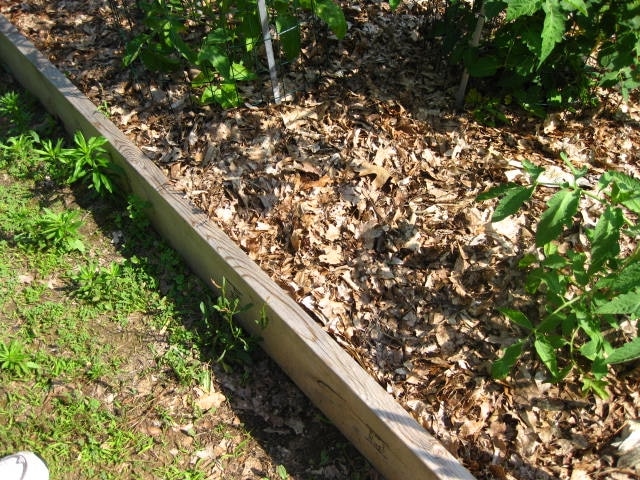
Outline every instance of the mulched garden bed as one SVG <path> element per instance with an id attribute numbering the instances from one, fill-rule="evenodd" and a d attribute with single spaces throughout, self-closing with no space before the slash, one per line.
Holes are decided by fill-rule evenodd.
<path id="1" fill-rule="evenodd" d="M 125 39 L 109 8 L 96 0 L 17 3 L 9 0 L 0 10 L 96 104 L 105 106 L 114 122 L 163 169 L 175 187 L 200 208 L 306 309 L 378 381 L 479 478 L 638 478 L 637 469 L 616 466 L 616 449 L 610 445 L 628 421 L 640 417 L 640 376 L 638 368 L 611 380 L 609 400 L 582 395 L 577 380 L 560 385 L 545 383 L 545 368 L 531 356 L 505 381 L 494 381 L 489 374 L 491 362 L 520 335 L 497 311 L 495 307 L 526 304 L 517 260 L 533 244 L 531 226 L 545 199 L 537 199 L 532 211 L 492 226 L 489 222 L 494 204 L 475 202 L 476 194 L 522 174 L 521 161 L 526 159 L 551 170 L 562 166 L 559 155 L 563 150 L 576 165 L 590 165 L 592 181 L 605 169 L 616 168 L 640 179 L 638 159 L 640 109 L 636 103 L 623 103 L 614 95 L 605 96 L 599 110 L 554 114 L 543 120 L 509 113 L 509 124 L 498 128 L 481 125 L 468 113 L 455 113 L 451 107 L 459 77 L 442 65 L 439 47 L 426 41 L 422 30 L 429 13 L 423 3 L 411 1 L 392 14 L 386 4 L 362 2 L 344 7 L 351 26 L 344 40 L 324 39 L 318 59 L 308 52 L 309 71 L 323 61 L 315 85 L 282 105 L 248 106 L 226 111 L 195 105 L 180 77 L 159 77 L 139 70 L 136 75 L 120 66 Z"/>

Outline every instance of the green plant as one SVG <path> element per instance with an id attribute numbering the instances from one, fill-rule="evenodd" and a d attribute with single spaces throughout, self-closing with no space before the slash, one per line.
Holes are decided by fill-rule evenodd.
<path id="1" fill-rule="evenodd" d="M 240 302 L 238 298 L 230 298 L 227 293 L 226 281 L 224 278 L 215 303 L 200 302 L 200 309 L 204 326 L 204 341 L 213 354 L 215 361 L 221 365 L 226 371 L 231 370 L 233 365 L 251 363 L 250 352 L 257 343 L 258 339 L 248 336 L 235 320 L 236 315 L 249 309 L 251 306 L 240 307 Z M 210 315 L 211 310 L 215 311 L 218 315 Z"/>
<path id="2" fill-rule="evenodd" d="M 181 467 L 172 466 L 161 469 L 159 469 L 154 473 L 167 480 L 205 480 L 206 475 L 203 471 L 192 468 L 187 468 Z"/>
<path id="3" fill-rule="evenodd" d="M 46 162 L 58 163 L 59 162 L 64 162 L 64 158 L 68 152 L 63 147 L 63 140 L 58 138 L 55 142 L 49 138 L 42 139 L 36 134 L 32 133 L 36 141 L 40 144 L 41 148 L 33 150 L 33 153 L 39 154 L 40 159 Z"/>
<path id="4" fill-rule="evenodd" d="M 77 271 L 71 273 L 67 276 L 72 282 L 74 286 L 73 295 L 91 303 L 97 303 L 103 301 L 109 301 L 116 286 L 115 284 L 117 279 L 120 274 L 120 265 L 117 263 L 113 263 L 106 267 L 99 268 L 93 261 L 80 266 Z"/>
<path id="5" fill-rule="evenodd" d="M 37 181 L 48 180 L 72 183 L 82 180 L 89 183 L 89 187 L 101 194 L 107 191 L 113 194 L 114 186 L 112 178 L 120 172 L 119 168 L 112 163 L 104 146 L 108 141 L 103 137 L 93 137 L 86 140 L 81 132 L 76 132 L 74 136 L 74 147 L 64 148 L 62 139 L 53 140 L 46 138 L 41 139 L 40 135 L 35 131 L 31 131 L 10 137 L 4 142 L 0 142 L 0 168 L 7 168 L 9 173 L 16 178 L 31 178 Z"/>
<path id="6" fill-rule="evenodd" d="M 134 255 L 120 262 L 112 262 L 104 267 L 99 267 L 94 261 L 82 265 L 67 274 L 72 286 L 71 294 L 76 298 L 83 300 L 85 304 L 96 306 L 98 311 L 114 311 L 122 321 L 126 322 L 126 317 L 131 313 L 156 308 L 155 304 L 160 303 L 159 295 L 155 290 L 158 286 L 158 281 L 146 271 L 145 262 Z"/>
<path id="7" fill-rule="evenodd" d="M 186 385 L 197 384 L 202 377 L 202 368 L 204 368 L 199 361 L 195 358 L 192 351 L 192 347 L 184 343 L 177 343 L 174 337 L 169 348 L 162 356 L 159 363 L 165 365 L 171 369 L 171 371 L 182 385 Z"/>
<path id="8" fill-rule="evenodd" d="M 8 137 L 24 133 L 28 128 L 32 120 L 32 112 L 30 106 L 26 103 L 21 95 L 14 91 L 10 91 L 0 95 L 0 117 L 6 118 L 7 126 L 5 132 L 2 134 Z M 3 138 L 0 135 L 0 140 Z"/>
<path id="9" fill-rule="evenodd" d="M 290 477 L 286 469 L 283 465 L 279 464 L 276 468 L 276 472 L 281 480 L 286 480 L 290 478 Z"/>
<path id="10" fill-rule="evenodd" d="M 33 155 L 34 146 L 37 137 L 34 136 L 34 132 L 22 133 L 16 136 L 9 137 L 6 141 L 0 143 L 0 168 L 7 168 L 8 173 L 14 177 L 24 179 L 33 177 L 35 172 L 40 168 L 40 163 L 37 155 Z"/>
<path id="11" fill-rule="evenodd" d="M 543 186 L 559 189 L 546 201 L 546 208 L 537 222 L 535 234 L 536 251 L 526 254 L 518 264 L 528 271 L 524 287 L 527 294 L 543 296 L 537 320 L 519 310 L 508 308 L 499 309 L 507 318 L 524 329 L 526 336 L 505 349 L 503 356 L 493 364 L 492 372 L 495 377 L 504 378 L 530 343 L 549 372 L 553 382 L 563 380 L 574 367 L 581 377 L 583 390 L 606 397 L 606 377 L 612 365 L 640 358 L 640 339 L 636 326 L 632 334 L 624 333 L 621 322 L 633 322 L 640 317 L 640 247 L 637 241 L 640 234 L 640 181 L 621 172 L 609 171 L 601 175 L 595 191 L 583 187 L 588 168 L 576 169 L 563 153 L 562 157 L 572 175 L 572 181 L 562 183 L 542 183 L 540 179 L 544 169 L 529 162 L 522 162 L 530 179 L 530 185 L 508 183 L 492 188 L 476 197 L 481 201 L 500 197 L 491 221 L 500 221 L 515 213 Z M 589 210 L 589 215 L 598 216 L 594 225 L 586 224 L 585 217 L 577 215 L 582 202 L 589 200 L 594 204 Z M 576 229 L 580 235 L 577 240 L 569 237 Z"/>
<path id="12" fill-rule="evenodd" d="M 0 341 L 0 370 L 5 371 L 19 377 L 26 375 L 32 371 L 39 369 L 39 365 L 31 360 L 31 356 L 26 352 L 23 345 L 15 340 L 11 340 L 8 344 Z"/>
<path id="13" fill-rule="evenodd" d="M 640 85 L 640 4 L 636 1 L 598 0 L 537 0 L 533 1 L 511 0 L 486 0 L 480 11 L 475 1 L 472 6 L 467 2 L 450 0 L 447 5 L 448 13 L 434 31 L 434 35 L 443 38 L 443 47 L 450 53 L 452 62 L 464 65 L 471 76 L 476 78 L 476 87 L 482 87 L 492 97 L 512 96 L 515 102 L 534 114 L 543 115 L 548 107 L 592 106 L 597 100 L 596 87 L 619 88 L 625 98 Z M 476 15 L 483 15 L 487 21 L 483 42 L 478 46 L 472 46 L 470 40 L 476 21 Z"/>
<path id="14" fill-rule="evenodd" d="M 132 194 L 127 197 L 127 205 L 126 209 L 129 219 L 134 222 L 137 227 L 141 230 L 143 230 L 150 226 L 150 221 L 146 212 L 151 207 L 150 203 Z"/>
<path id="15" fill-rule="evenodd" d="M 129 66 L 139 58 L 148 70 L 163 72 L 173 72 L 185 66 L 199 70 L 192 82 L 192 86 L 201 90 L 200 101 L 205 104 L 217 103 L 226 108 L 241 105 L 242 99 L 237 83 L 255 79 L 255 55 L 263 38 L 257 0 L 237 0 L 203 4 L 201 9 L 195 10 L 178 0 L 146 0 L 138 3 L 143 15 L 144 30 L 128 42 L 123 59 L 124 66 Z M 287 0 L 274 0 L 270 5 L 278 40 L 285 58 L 290 61 L 299 55 L 301 42 L 299 23 L 295 13 L 297 8 L 312 12 L 325 22 L 338 37 L 342 38 L 346 34 L 347 25 L 343 12 L 333 0 L 302 0 L 295 2 Z"/>
<path id="16" fill-rule="evenodd" d="M 86 183 L 89 180 L 89 188 L 94 189 L 97 193 L 102 194 L 105 190 L 110 193 L 114 193 L 114 183 L 112 179 L 120 170 L 110 159 L 107 150 L 103 147 L 108 143 L 105 137 L 92 137 L 87 140 L 81 132 L 77 131 L 74 135 L 74 141 L 75 147 L 71 149 L 67 149 L 64 156 L 64 161 L 70 164 L 73 169 L 67 182 L 72 183 L 81 180 Z"/>
<path id="17" fill-rule="evenodd" d="M 81 239 L 81 235 L 79 230 L 83 223 L 79 218 L 79 211 L 75 210 L 66 210 L 59 212 L 55 212 L 45 207 L 42 214 L 31 224 L 27 227 L 25 232 L 16 235 L 17 240 L 35 244 L 39 249 L 53 248 L 68 252 L 76 250 L 83 253 L 86 247 Z"/>
<path id="18" fill-rule="evenodd" d="M 99 112 L 101 112 L 105 117 L 109 118 L 111 117 L 111 113 L 109 103 L 105 99 L 97 108 Z"/>
<path id="19" fill-rule="evenodd" d="M 494 127 L 499 124 L 501 125 L 508 124 L 509 121 L 502 109 L 502 103 L 500 99 L 496 98 L 484 97 L 475 89 L 471 89 L 467 94 L 465 101 L 467 106 L 472 109 L 472 113 L 477 122 Z"/>
<path id="20" fill-rule="evenodd" d="M 53 140 L 46 138 L 41 139 L 34 131 L 32 134 L 36 143 L 32 152 L 33 157 L 41 166 L 41 170 L 44 174 L 35 180 L 45 179 L 48 177 L 58 183 L 66 181 L 69 174 L 67 164 L 67 160 L 70 150 L 63 147 L 63 139 L 59 138 L 54 142 Z M 39 148 L 35 148 L 39 144 Z"/>

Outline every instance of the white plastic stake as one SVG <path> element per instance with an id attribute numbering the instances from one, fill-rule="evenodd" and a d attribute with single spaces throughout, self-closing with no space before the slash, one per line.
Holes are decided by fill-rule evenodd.
<path id="1" fill-rule="evenodd" d="M 266 5 L 266 0 L 258 0 L 258 9 L 260 18 L 263 37 L 266 52 L 269 71 L 275 103 L 277 104 L 281 103 L 281 98 L 280 87 L 278 79 L 277 72 L 273 50 L 272 40 L 270 30 Z"/>

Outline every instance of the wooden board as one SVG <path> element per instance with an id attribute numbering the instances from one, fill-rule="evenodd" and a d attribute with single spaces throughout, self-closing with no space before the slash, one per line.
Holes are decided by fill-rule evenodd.
<path id="1" fill-rule="evenodd" d="M 441 444 L 430 435 L 323 330 L 238 247 L 201 212 L 170 187 L 166 178 L 158 168 L 63 75 L 24 37 L 0 14 L 0 61 L 24 87 L 38 97 L 48 111 L 61 120 L 69 132 L 80 130 L 88 137 L 100 135 L 108 139 L 111 158 L 125 170 L 127 188 L 151 204 L 150 218 L 154 226 L 186 260 L 194 272 L 213 286 L 226 279 L 229 295 L 239 298 L 242 305 L 251 304 L 255 306 L 240 317 L 240 322 L 246 330 L 263 338 L 262 347 L 314 403 L 386 478 L 402 480 L 424 479 L 445 480 L 470 480 L 474 478 Z M 263 331 L 255 324 L 262 310 L 267 314 L 268 325 Z"/>

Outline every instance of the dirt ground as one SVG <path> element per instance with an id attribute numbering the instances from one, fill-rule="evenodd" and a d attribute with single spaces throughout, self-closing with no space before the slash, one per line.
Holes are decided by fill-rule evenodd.
<path id="1" fill-rule="evenodd" d="M 616 449 L 611 445 L 626 424 L 640 416 L 640 375 L 637 367 L 611 381 L 609 400 L 582 395 L 577 381 L 556 385 L 545 382 L 544 366 L 527 357 L 506 381 L 493 381 L 488 370 L 500 351 L 517 339 L 518 332 L 495 309 L 521 300 L 519 289 L 523 276 L 515 264 L 531 243 L 531 217 L 524 215 L 501 225 L 489 225 L 493 205 L 474 202 L 475 195 L 519 173 L 524 159 L 551 169 L 560 166 L 559 155 L 563 150 L 576 165 L 590 165 L 592 181 L 606 168 L 616 168 L 640 179 L 638 157 L 640 109 L 636 103 L 621 103 L 614 94 L 606 97 L 598 110 L 550 115 L 546 120 L 508 113 L 509 124 L 497 128 L 479 124 L 469 112 L 457 113 L 450 107 L 460 77 L 443 66 L 437 49 L 422 36 L 426 5 L 411 1 L 392 14 L 385 4 L 359 2 L 344 7 L 351 28 L 342 41 L 328 37 L 307 52 L 303 77 L 316 80 L 282 105 L 247 106 L 227 111 L 194 105 L 180 79 L 131 73 L 122 67 L 123 37 L 110 9 L 98 1 L 22 2 L 8 1 L 0 10 L 94 102 L 107 107 L 113 121 L 163 169 L 176 187 L 198 206 L 322 324 L 327 331 L 478 478 L 638 478 L 637 469 L 617 465 Z"/>

